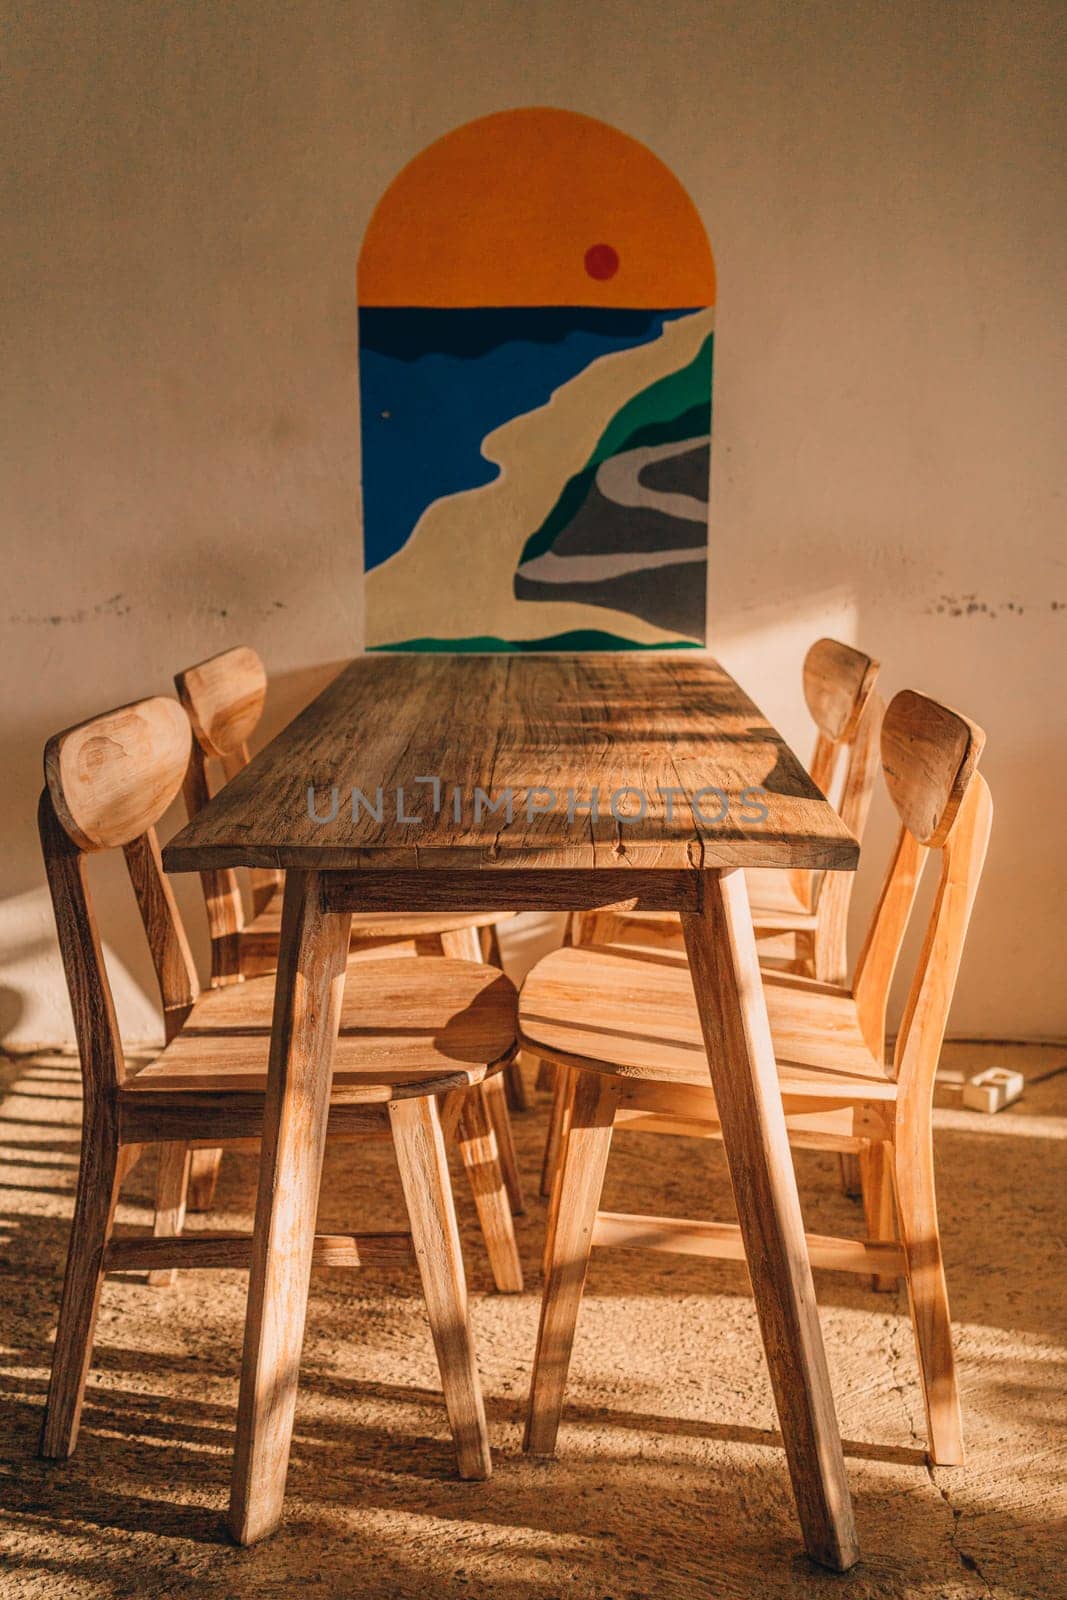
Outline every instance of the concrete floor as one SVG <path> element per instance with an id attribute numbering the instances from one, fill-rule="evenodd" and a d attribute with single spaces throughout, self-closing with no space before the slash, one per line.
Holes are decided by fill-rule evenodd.
<path id="1" fill-rule="evenodd" d="M 802 1556 L 751 1302 L 738 1266 L 606 1251 L 593 1261 L 557 1461 L 534 1466 L 521 1456 L 522 1418 L 536 1328 L 543 1207 L 533 1196 L 520 1230 L 529 1288 L 521 1298 L 493 1295 L 467 1192 L 456 1183 L 497 1470 L 489 1484 L 457 1482 L 415 1275 L 316 1273 L 313 1283 L 284 1529 L 252 1551 L 235 1550 L 223 1534 L 245 1285 L 240 1273 L 188 1273 L 174 1290 L 150 1290 L 133 1277 L 106 1283 L 79 1449 L 70 1463 L 46 1466 L 34 1457 L 77 1164 L 80 1077 L 69 1054 L 0 1061 L 0 1585 L 5 1597 L 189 1596 L 413 1596 L 670 1600 L 674 1597 L 999 1597 L 1022 1600 L 1065 1595 L 1063 1536 L 1065 1279 L 1062 1256 L 1067 1073 L 1030 1083 L 1022 1103 L 993 1118 L 955 1108 L 952 1088 L 939 1090 L 937 1145 L 943 1226 L 965 1404 L 968 1466 L 931 1472 L 923 1461 L 923 1420 L 904 1294 L 874 1295 L 860 1280 L 816 1274 L 864 1561 L 847 1579 L 817 1571 Z M 606 1205 L 727 1218 L 732 1211 L 720 1148 L 633 1133 L 617 1137 Z M 321 1212 L 326 1229 L 402 1221 L 387 1148 L 343 1146 L 329 1158 Z M 856 1227 L 856 1206 L 839 1193 L 833 1159 L 801 1152 L 797 1160 L 808 1224 L 824 1234 Z M 1067 1049 L 951 1046 L 945 1064 L 970 1070 L 1008 1059 L 1034 1079 L 1067 1062 Z M 217 1225 L 246 1227 L 254 1188 L 254 1161 L 232 1155 L 224 1168 Z M 521 1157 L 533 1191 L 545 1121 L 545 1101 L 516 1122 Z M 148 1165 L 131 1174 L 120 1223 L 146 1224 L 152 1173 Z"/>

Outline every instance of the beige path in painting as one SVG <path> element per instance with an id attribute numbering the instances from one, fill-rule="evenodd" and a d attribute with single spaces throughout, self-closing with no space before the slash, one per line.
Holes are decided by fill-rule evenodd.
<path id="1" fill-rule="evenodd" d="M 576 629 L 595 628 L 620 635 L 640 645 L 677 642 L 677 637 L 631 614 L 575 602 L 519 601 L 512 594 L 513 579 L 525 542 L 545 521 L 567 479 L 584 467 L 608 423 L 628 397 L 692 361 L 715 324 L 713 309 L 667 323 L 659 340 L 600 358 L 555 392 L 546 406 L 512 419 L 485 438 L 483 454 L 503 469 L 495 482 L 443 498 L 427 508 L 404 548 L 366 576 L 367 648 L 428 637 L 460 639 L 487 635 L 514 641 L 542 638 Z M 450 602 L 446 636 L 443 627 L 446 599 Z"/>

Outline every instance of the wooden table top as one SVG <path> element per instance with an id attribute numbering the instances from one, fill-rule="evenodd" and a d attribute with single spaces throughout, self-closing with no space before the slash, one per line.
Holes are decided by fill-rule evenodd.
<path id="1" fill-rule="evenodd" d="M 859 847 L 782 738 L 724 669 L 708 656 L 635 652 L 606 655 L 370 655 L 357 658 L 171 841 L 163 853 L 167 871 L 186 871 L 226 865 L 365 870 L 683 868 L 787 866 L 853 870 Z M 319 824 L 309 815 L 308 788 L 313 784 L 318 814 L 329 817 L 334 786 L 338 791 L 337 817 Z M 358 801 L 353 821 L 352 789 L 360 790 L 376 812 L 381 788 L 381 821 Z M 588 809 L 593 789 L 599 792 L 599 816 L 593 820 Z M 434 793 L 428 778 L 440 779 L 440 809 L 434 814 Z M 507 790 L 512 791 L 512 821 L 506 821 Z M 488 797 L 474 817 L 478 789 Z"/>

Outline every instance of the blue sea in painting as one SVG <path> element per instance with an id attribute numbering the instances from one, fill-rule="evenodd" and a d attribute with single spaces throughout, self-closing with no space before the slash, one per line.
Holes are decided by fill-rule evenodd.
<path id="1" fill-rule="evenodd" d="M 668 321 L 691 314 L 687 308 L 664 311 L 558 307 L 435 308 L 361 307 L 359 314 L 361 412 L 365 569 L 380 566 L 405 544 L 425 509 L 439 498 L 491 482 L 501 470 L 482 454 L 483 439 L 506 421 L 545 405 L 555 390 L 601 356 L 655 341 Z"/>

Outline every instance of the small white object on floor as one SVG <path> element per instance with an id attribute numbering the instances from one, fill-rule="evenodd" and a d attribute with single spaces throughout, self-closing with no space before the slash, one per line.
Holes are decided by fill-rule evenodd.
<path id="1" fill-rule="evenodd" d="M 995 1113 L 1020 1098 L 1023 1092 L 1025 1079 L 1021 1073 L 1003 1067 L 993 1067 L 976 1074 L 964 1083 L 962 1091 L 962 1102 L 965 1107 L 987 1113 Z"/>

